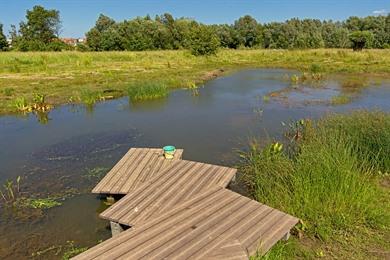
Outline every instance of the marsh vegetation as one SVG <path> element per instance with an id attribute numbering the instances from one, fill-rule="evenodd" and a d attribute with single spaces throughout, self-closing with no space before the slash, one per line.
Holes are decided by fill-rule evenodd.
<path id="1" fill-rule="evenodd" d="M 375 246 L 384 251 L 388 250 L 386 239 L 390 224 L 388 188 L 380 184 L 388 181 L 390 170 L 390 115 L 379 111 L 371 112 L 360 111 L 349 115 L 329 115 L 322 119 L 313 121 L 309 119 L 292 124 L 287 131 L 283 148 L 276 142 L 260 147 L 255 143 L 250 146 L 248 151 L 241 153 L 242 162 L 241 169 L 243 179 L 248 186 L 253 197 L 259 201 L 299 217 L 301 221 L 294 232 L 298 241 L 289 242 L 291 245 L 280 245 L 269 253 L 268 258 L 294 258 L 309 255 L 313 257 L 320 252 L 324 256 L 346 258 L 353 251 L 353 258 L 367 258 L 370 247 Z M 309 250 L 305 245 L 305 239 L 315 244 Z"/>
<path id="2" fill-rule="evenodd" d="M 44 96 L 46 104 L 52 106 L 69 103 L 84 103 L 90 106 L 99 101 L 127 95 L 137 95 L 141 93 L 144 99 L 146 95 L 159 97 L 164 96 L 165 89 L 182 88 L 203 84 L 204 82 L 221 74 L 244 68 L 263 68 L 267 67 L 290 68 L 303 72 L 302 75 L 296 75 L 291 80 L 298 83 L 321 79 L 327 75 L 337 73 L 371 76 L 378 75 L 384 77 L 390 72 L 390 50 L 369 50 L 357 53 L 347 50 L 321 50 L 221 50 L 215 56 L 207 57 L 194 57 L 187 51 L 118 52 L 92 53 L 65 52 L 59 53 L 20 53 L 12 52 L 0 54 L 0 114 L 30 110 L 34 102 L 34 92 Z M 148 86 L 140 91 L 129 87 Z M 157 83 L 166 87 L 151 87 Z"/>

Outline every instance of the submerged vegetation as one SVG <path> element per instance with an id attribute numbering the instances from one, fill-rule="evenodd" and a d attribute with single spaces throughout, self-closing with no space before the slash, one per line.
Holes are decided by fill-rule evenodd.
<path id="1" fill-rule="evenodd" d="M 53 245 L 44 249 L 34 252 L 31 255 L 32 258 L 36 258 L 47 257 L 48 253 L 49 254 L 56 256 L 56 258 L 60 257 L 62 255 L 61 259 L 64 260 L 68 260 L 73 257 L 87 250 L 89 248 L 85 247 L 80 247 L 76 246 L 74 241 L 67 241 L 65 245 Z"/>
<path id="2" fill-rule="evenodd" d="M 249 151 L 241 154 L 242 160 L 241 171 L 245 182 L 256 200 L 287 212 L 300 218 L 302 222 L 298 227 L 296 233 L 299 238 L 306 236 L 318 242 L 320 246 L 328 245 L 327 250 L 321 254 L 331 254 L 336 257 L 356 245 L 345 245 L 344 240 L 353 241 L 359 240 L 364 246 L 368 243 L 379 243 L 380 247 L 386 239 L 380 233 L 388 233 L 390 224 L 388 187 L 382 187 L 378 184 L 381 179 L 388 178 L 390 171 L 390 115 L 382 112 L 355 112 L 351 115 L 331 115 L 319 121 L 306 120 L 294 125 L 294 129 L 286 135 L 289 139 L 288 148 L 283 148 L 277 143 L 270 144 L 261 150 L 257 144 L 253 144 Z M 300 254 L 302 250 L 298 245 L 286 254 Z M 331 248 L 336 243 L 342 243 L 341 249 Z M 359 255 L 367 254 L 360 243 L 361 251 Z M 379 241 L 373 242 L 374 237 Z M 343 246 L 348 248 L 341 251 Z"/>
<path id="3" fill-rule="evenodd" d="M 3 185 L 3 189 L 0 189 L 0 197 L 1 195 L 0 205 L 2 204 L 7 207 L 25 208 L 36 209 L 48 209 L 53 207 L 63 205 L 54 198 L 38 198 L 26 197 L 21 191 L 21 178 L 22 177 L 18 176 L 15 182 L 11 180 L 6 180 Z"/>

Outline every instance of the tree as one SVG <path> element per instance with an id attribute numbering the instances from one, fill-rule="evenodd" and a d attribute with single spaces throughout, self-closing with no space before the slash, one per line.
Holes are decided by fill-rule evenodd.
<path id="1" fill-rule="evenodd" d="M 349 32 L 347 28 L 344 28 L 342 24 L 338 22 L 335 23 L 331 21 L 324 21 L 322 26 L 322 30 L 321 32 L 325 47 L 326 48 L 346 48 L 350 47 Z"/>
<path id="2" fill-rule="evenodd" d="M 27 10 L 26 19 L 28 20 L 25 22 L 20 22 L 20 33 L 22 38 L 28 41 L 32 40 L 36 41 L 40 41 L 46 44 L 50 43 L 53 39 L 58 38 L 60 32 L 61 24 L 60 18 L 58 10 L 47 10 L 41 6 L 34 6 L 32 10 Z"/>
<path id="3" fill-rule="evenodd" d="M 104 32 L 104 31 L 109 29 L 109 28 L 115 24 L 115 21 L 111 18 L 102 14 L 100 14 L 95 24 L 95 28 L 100 32 Z"/>
<path id="4" fill-rule="evenodd" d="M 220 44 L 218 37 L 215 34 L 211 27 L 209 27 L 205 25 L 198 25 L 191 30 L 190 41 L 190 49 L 192 54 L 196 56 L 217 54 L 216 53 Z"/>
<path id="5" fill-rule="evenodd" d="M 0 51 L 4 51 L 8 49 L 8 43 L 6 38 L 3 32 L 3 26 L 0 22 Z"/>
<path id="6" fill-rule="evenodd" d="M 86 34 L 88 48 L 95 51 L 110 50 L 109 46 L 118 46 L 116 45 L 118 44 L 114 43 L 114 39 L 117 35 L 116 36 L 111 38 L 109 34 L 105 32 L 115 25 L 115 21 L 109 17 L 102 14 L 100 14 L 96 22 L 95 21 L 95 26 L 89 30 Z M 104 46 L 102 46 L 103 42 L 104 40 Z"/>
<path id="7" fill-rule="evenodd" d="M 233 26 L 225 24 L 221 25 L 214 25 L 213 28 L 220 41 L 221 47 L 230 48 L 231 48 L 235 49 L 239 47 L 240 43 L 240 37 L 237 31 L 235 30 Z"/>
<path id="8" fill-rule="evenodd" d="M 353 31 L 349 36 L 350 40 L 352 43 L 352 47 L 354 51 L 359 51 L 370 46 L 371 41 L 372 43 L 373 38 L 373 34 L 369 31 Z"/>
<path id="9" fill-rule="evenodd" d="M 241 17 L 234 23 L 234 27 L 240 37 L 240 43 L 244 45 L 246 47 L 253 47 L 257 45 L 261 44 L 262 41 L 261 26 L 254 18 L 248 15 L 244 15 L 246 16 Z"/>

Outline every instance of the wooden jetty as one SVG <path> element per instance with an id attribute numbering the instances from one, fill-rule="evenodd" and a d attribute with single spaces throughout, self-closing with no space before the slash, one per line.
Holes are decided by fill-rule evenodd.
<path id="1" fill-rule="evenodd" d="M 297 223 L 298 219 L 221 187 L 215 187 L 196 196 L 192 199 L 182 204 L 134 229 L 127 230 L 112 238 L 79 255 L 76 259 L 212 259 L 217 258 L 230 259 L 231 254 L 237 254 L 237 259 L 246 259 L 257 252 L 265 252 L 276 242 L 286 236 L 291 228 Z"/>
<path id="2" fill-rule="evenodd" d="M 257 202 L 227 189 L 229 182 L 235 177 L 236 169 L 203 163 L 181 160 L 182 149 L 173 160 L 164 159 L 161 149 L 152 149 L 132 148 L 93 190 L 96 194 L 99 190 L 106 194 L 121 194 L 128 189 L 127 195 L 99 215 L 111 221 L 113 237 L 78 255 L 73 259 L 247 259 L 255 253 L 264 254 L 280 239 L 288 239 L 291 229 L 298 222 L 297 218 Z"/>
<path id="3" fill-rule="evenodd" d="M 177 162 L 182 157 L 183 149 L 178 149 L 175 154 L 174 159 L 168 161 L 164 158 L 162 149 L 154 148 L 131 148 L 123 157 L 106 175 L 96 186 L 92 191 L 92 193 L 101 194 L 126 194 L 135 189 L 151 178 L 157 173 Z"/>
<path id="4" fill-rule="evenodd" d="M 183 160 L 181 160 L 162 172 L 148 182 L 138 188 L 121 199 L 107 210 L 100 214 L 101 217 L 127 226 L 135 226 L 158 216 L 168 211 L 178 205 L 194 197 L 202 192 L 217 186 L 224 188 L 228 185 L 236 173 L 236 169 L 208 164 Z"/>

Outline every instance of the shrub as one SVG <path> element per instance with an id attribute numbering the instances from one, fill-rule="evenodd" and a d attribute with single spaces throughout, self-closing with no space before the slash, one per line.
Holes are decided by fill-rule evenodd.
<path id="1" fill-rule="evenodd" d="M 216 53 L 220 44 L 218 37 L 217 37 L 212 29 L 204 25 L 198 25 L 193 28 L 191 32 L 190 38 L 190 42 L 189 46 L 192 54 L 196 56 L 217 54 Z"/>
<path id="2" fill-rule="evenodd" d="M 374 38 L 372 32 L 368 31 L 353 31 L 349 36 L 349 38 L 352 43 L 352 47 L 354 51 L 359 51 L 363 49 L 364 48 L 369 48 Z"/>
<path id="3" fill-rule="evenodd" d="M 58 41 L 53 41 L 48 44 L 47 43 L 46 50 L 51 51 L 57 51 L 68 50 L 72 49 L 72 47 L 63 42 L 56 40 Z"/>

